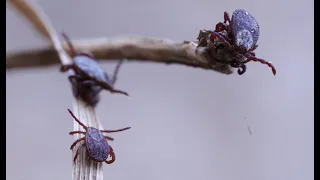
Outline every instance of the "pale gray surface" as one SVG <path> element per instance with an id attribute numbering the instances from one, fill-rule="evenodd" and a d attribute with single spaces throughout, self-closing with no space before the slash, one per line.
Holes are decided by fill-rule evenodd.
<path id="1" fill-rule="evenodd" d="M 227 76 L 211 72 L 174 65 L 168 66 L 149 63 L 126 63 L 121 70 L 117 87 L 130 93 L 132 99 L 104 92 L 97 111 L 105 128 L 121 128 L 129 125 L 133 128 L 123 133 L 112 134 L 115 140 L 112 144 L 117 156 L 116 162 L 111 165 L 104 165 L 104 179 L 113 180 L 286 180 L 313 180 L 314 150 L 314 83 L 313 12 L 314 4 L 312 0 L 298 0 L 294 1 L 280 0 L 225 0 L 221 1 L 197 0 L 158 1 L 150 0 L 101 0 L 97 1 L 73 0 L 39 0 L 41 4 L 52 20 L 57 30 L 64 30 L 73 38 L 83 38 L 124 35 L 138 35 L 169 38 L 177 40 L 194 40 L 201 28 L 213 28 L 217 22 L 222 21 L 224 9 L 231 12 L 236 8 L 245 8 L 253 14 L 260 24 L 261 34 L 256 52 L 257 56 L 273 62 L 277 69 L 277 77 L 273 76 L 270 69 L 266 66 L 258 63 L 249 63 L 247 73 L 242 76 L 235 75 Z M 7 180 L 44 180 L 71 179 L 72 156 L 69 148 L 74 139 L 67 134 L 72 128 L 73 121 L 66 109 L 72 107 L 70 86 L 65 75 L 58 72 L 58 65 L 48 68 L 23 70 L 7 72 L 6 88 L 7 92 L 7 155 Z M 7 49 L 18 49 L 46 45 L 31 28 L 10 9 L 7 13 Z M 116 63 L 104 63 L 103 67 L 111 71 Z M 248 133 L 248 125 L 251 129 L 252 135 Z"/>

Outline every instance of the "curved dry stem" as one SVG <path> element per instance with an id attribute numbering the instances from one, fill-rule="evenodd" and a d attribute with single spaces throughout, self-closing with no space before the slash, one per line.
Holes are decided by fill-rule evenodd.
<path id="1" fill-rule="evenodd" d="M 80 153 L 77 158 L 75 163 L 73 163 L 73 159 L 78 148 L 83 143 L 79 143 L 73 148 L 72 153 L 72 161 L 73 165 L 72 174 L 72 179 L 75 180 L 83 179 L 86 180 L 103 180 L 103 163 L 101 163 L 94 161 L 89 158 L 87 153 L 86 148 L 82 148 Z M 86 105 L 83 101 L 79 100 L 75 100 L 73 103 L 73 112 L 78 119 L 84 124 L 91 127 L 95 127 L 99 129 L 103 129 L 103 128 L 95 112 L 94 108 L 90 106 L 86 106 Z M 83 131 L 84 129 L 76 123 L 74 123 L 73 128 L 74 131 Z M 84 137 L 84 135 L 82 134 L 73 134 L 74 138 L 77 139 Z M 73 120 L 70 116 L 70 121 Z M 65 112 L 67 112 L 66 109 Z M 69 118 L 69 113 L 68 116 Z"/>
<path id="2" fill-rule="evenodd" d="M 76 49 L 82 51 L 91 51 L 97 59 L 102 59 L 106 61 L 125 58 L 132 61 L 145 61 L 172 64 L 179 64 L 194 67 L 213 70 L 225 74 L 231 74 L 234 70 L 228 65 L 222 64 L 217 62 L 213 59 L 209 59 L 196 51 L 197 44 L 193 42 L 178 42 L 170 40 L 152 38 L 142 37 L 119 37 L 110 39 L 102 38 L 87 40 L 80 40 L 72 41 Z M 59 60 L 54 49 L 47 47 L 46 48 L 12 53 L 7 55 L 6 66 L 7 69 L 44 66 L 53 65 L 59 63 Z M 64 47 L 67 51 L 71 51 L 65 43 Z"/>

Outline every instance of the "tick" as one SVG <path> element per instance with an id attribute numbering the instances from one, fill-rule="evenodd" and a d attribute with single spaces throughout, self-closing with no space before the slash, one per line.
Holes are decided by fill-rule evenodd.
<path id="1" fill-rule="evenodd" d="M 104 136 L 103 133 L 109 133 L 118 132 L 130 129 L 132 127 L 127 127 L 122 129 L 114 130 L 100 130 L 96 128 L 92 127 L 88 127 L 81 123 L 79 119 L 74 115 L 70 109 L 68 109 L 69 112 L 76 122 L 85 129 L 85 133 L 84 131 L 72 131 L 68 133 L 71 135 L 78 134 L 82 134 L 85 136 L 81 138 L 80 138 L 73 143 L 70 148 L 72 150 L 76 144 L 82 141 L 84 141 L 84 143 L 79 146 L 74 157 L 74 164 L 79 154 L 81 149 L 85 146 L 89 156 L 92 160 L 99 162 L 105 162 L 108 164 L 114 163 L 115 159 L 115 154 L 112 148 L 108 143 L 107 140 L 111 141 L 115 140 L 113 138 L 108 136 Z M 107 159 L 109 155 L 112 159 L 108 160 Z"/>
<path id="2" fill-rule="evenodd" d="M 82 84 L 87 85 L 94 85 L 111 92 L 112 93 L 117 93 L 129 96 L 128 93 L 114 88 L 114 85 L 116 81 L 119 70 L 124 60 L 120 60 L 117 65 L 111 78 L 109 76 L 100 66 L 94 58 L 93 54 L 89 52 L 76 52 L 76 51 L 69 38 L 65 33 L 61 33 L 63 37 L 67 43 L 71 52 L 71 56 L 73 60 L 73 64 L 62 65 L 60 69 L 61 72 L 65 72 L 70 69 L 74 69 L 75 75 L 68 76 L 71 83 L 76 81 Z"/>
<path id="3" fill-rule="evenodd" d="M 71 81 L 72 89 L 73 93 L 76 98 L 79 98 L 83 100 L 87 105 L 94 107 L 97 105 L 100 100 L 100 96 L 99 93 L 100 93 L 102 89 L 100 86 L 92 84 L 85 84 L 80 82 L 82 81 L 77 81 L 77 79 L 73 78 L 69 78 L 70 83 Z"/>
<path id="4" fill-rule="evenodd" d="M 224 11 L 224 23 L 221 22 L 216 25 L 215 31 L 204 31 L 200 32 L 198 40 L 199 40 L 199 46 L 208 45 L 208 49 L 211 51 L 210 54 L 215 57 L 219 60 L 226 63 L 230 64 L 233 68 L 238 68 L 238 74 L 241 75 L 245 73 L 246 69 L 246 63 L 253 61 L 259 62 L 267 65 L 271 68 L 274 75 L 276 75 L 276 69 L 271 63 L 264 60 L 256 57 L 254 51 L 258 47 L 257 43 L 260 34 L 258 22 L 250 13 L 245 10 L 241 9 L 236 9 L 233 13 L 231 19 L 228 13 Z"/>

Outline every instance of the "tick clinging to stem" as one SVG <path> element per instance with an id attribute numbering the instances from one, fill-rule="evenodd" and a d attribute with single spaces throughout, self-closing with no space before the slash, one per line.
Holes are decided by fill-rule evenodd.
<path id="1" fill-rule="evenodd" d="M 221 22 L 216 25 L 215 31 L 201 30 L 198 38 L 199 42 L 199 47 L 207 46 L 207 51 L 210 51 L 210 55 L 223 63 L 231 64 L 230 65 L 235 68 L 238 68 L 238 74 L 241 75 L 246 71 L 246 63 L 253 61 L 259 62 L 267 65 L 271 68 L 274 75 L 276 74 L 276 70 L 272 64 L 262 59 L 256 57 L 254 51 L 258 47 L 257 43 L 259 36 L 259 27 L 258 23 L 254 17 L 248 12 L 242 9 L 237 9 L 233 12 L 231 20 L 228 13 L 224 11 L 224 23 Z"/>
<path id="2" fill-rule="evenodd" d="M 70 135 L 77 134 L 82 134 L 86 136 L 77 140 L 71 145 L 70 149 L 72 150 L 76 144 L 82 141 L 84 141 L 84 143 L 79 146 L 74 157 L 74 164 L 82 147 L 86 147 L 89 157 L 93 160 L 99 162 L 105 162 L 108 164 L 114 163 L 115 159 L 115 154 L 112 148 L 108 143 L 107 140 L 114 141 L 113 137 L 105 136 L 101 133 L 110 133 L 123 131 L 131 128 L 132 127 L 127 127 L 122 129 L 114 130 L 100 130 L 92 127 L 88 127 L 81 123 L 79 119 L 74 115 L 70 109 L 68 109 L 69 112 L 76 122 L 85 129 L 85 133 L 84 131 L 75 131 L 69 132 Z M 110 154 L 111 159 L 107 161 L 107 159 Z"/>
<path id="3" fill-rule="evenodd" d="M 128 93 L 120 90 L 114 89 L 114 84 L 115 84 L 120 67 L 124 60 L 120 60 L 116 67 L 114 72 L 111 78 L 103 70 L 90 52 L 76 52 L 70 40 L 66 34 L 62 32 L 62 35 L 66 41 L 68 45 L 71 52 L 71 56 L 73 59 L 73 63 L 68 65 L 62 65 L 60 69 L 62 71 L 60 72 L 65 72 L 69 70 L 69 69 L 73 69 L 75 73 L 75 75 L 69 76 L 70 83 L 75 81 L 80 83 L 83 85 L 89 85 L 98 86 L 102 89 L 108 90 L 112 93 L 117 93 L 122 94 L 128 96 Z"/>
<path id="4" fill-rule="evenodd" d="M 78 98 L 82 99 L 86 104 L 87 105 L 94 107 L 97 105 L 100 100 L 100 93 L 102 89 L 100 86 L 92 84 L 84 84 L 80 81 L 78 81 L 74 78 L 69 78 L 69 80 L 72 86 L 72 90 L 75 97 Z"/>

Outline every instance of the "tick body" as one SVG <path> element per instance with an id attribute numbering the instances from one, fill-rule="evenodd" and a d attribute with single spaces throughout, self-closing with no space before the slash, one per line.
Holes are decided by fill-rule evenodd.
<path id="1" fill-rule="evenodd" d="M 114 139 L 111 137 L 103 135 L 103 133 L 107 133 L 118 132 L 130 129 L 132 127 L 127 127 L 122 129 L 114 130 L 100 130 L 96 128 L 86 126 L 82 123 L 80 121 L 72 112 L 72 111 L 68 109 L 69 112 L 76 122 L 86 130 L 84 131 L 73 131 L 69 133 L 70 135 L 77 134 L 82 134 L 86 136 L 77 140 L 71 145 L 70 149 L 72 150 L 75 146 L 77 144 L 80 142 L 84 141 L 84 143 L 79 146 L 76 153 L 74 157 L 74 164 L 79 154 L 81 149 L 85 146 L 88 153 L 88 156 L 93 160 L 99 162 L 105 162 L 108 164 L 114 163 L 115 159 L 115 154 L 112 148 L 108 143 L 107 140 L 113 141 Z M 111 159 L 107 161 L 107 159 L 110 155 Z"/>
<path id="2" fill-rule="evenodd" d="M 108 143 L 105 139 L 104 135 L 98 129 L 90 127 L 89 126 L 86 134 L 86 138 L 87 150 L 90 155 L 91 158 L 96 161 L 101 162 L 105 161 L 107 158 L 108 154 L 110 154 L 110 151 Z"/>
<path id="3" fill-rule="evenodd" d="M 246 71 L 246 63 L 253 61 L 259 62 L 267 65 L 271 68 L 274 75 L 276 74 L 276 70 L 272 64 L 262 59 L 256 57 L 254 51 L 258 47 L 257 43 L 260 34 L 259 27 L 257 20 L 248 12 L 242 9 L 236 9 L 233 13 L 231 19 L 226 11 L 224 14 L 224 22 L 217 23 L 215 31 L 201 30 L 198 38 L 199 42 L 199 47 L 203 46 L 207 46 L 207 52 L 213 57 L 224 63 L 228 64 L 235 68 L 238 68 L 238 74 L 241 75 Z"/>
<path id="4" fill-rule="evenodd" d="M 72 86 L 73 93 L 76 98 L 80 98 L 79 97 L 88 105 L 95 107 L 99 101 L 100 100 L 100 96 L 99 93 L 100 93 L 102 89 L 100 86 L 92 84 L 86 84 L 79 81 L 75 78 L 73 78 L 70 75 L 69 80 Z"/>
<path id="5" fill-rule="evenodd" d="M 128 93 L 114 88 L 114 85 L 116 81 L 119 70 L 124 60 L 120 60 L 117 65 L 111 78 L 109 76 L 100 66 L 96 60 L 95 60 L 93 55 L 89 52 L 76 52 L 70 40 L 66 34 L 62 32 L 62 35 L 68 44 L 69 48 L 71 52 L 71 56 L 73 59 L 73 63 L 68 65 L 62 65 L 60 69 L 63 73 L 70 69 L 74 69 L 75 75 L 69 76 L 69 80 L 73 83 L 77 82 L 85 86 L 83 87 L 90 86 L 96 86 L 94 94 L 98 94 L 102 89 L 104 89 L 112 93 L 117 93 L 122 94 L 128 96 Z"/>
<path id="6" fill-rule="evenodd" d="M 259 38 L 259 34 L 260 34 L 259 30 L 259 26 L 256 20 L 250 13 L 246 11 L 241 9 L 238 9 L 233 12 L 231 23 L 228 17 L 226 18 L 230 25 L 232 35 L 229 37 L 234 37 L 232 40 L 235 46 L 241 48 L 246 51 L 249 51 L 256 48 L 256 44 Z M 225 15 L 228 16 L 228 14 Z"/>

